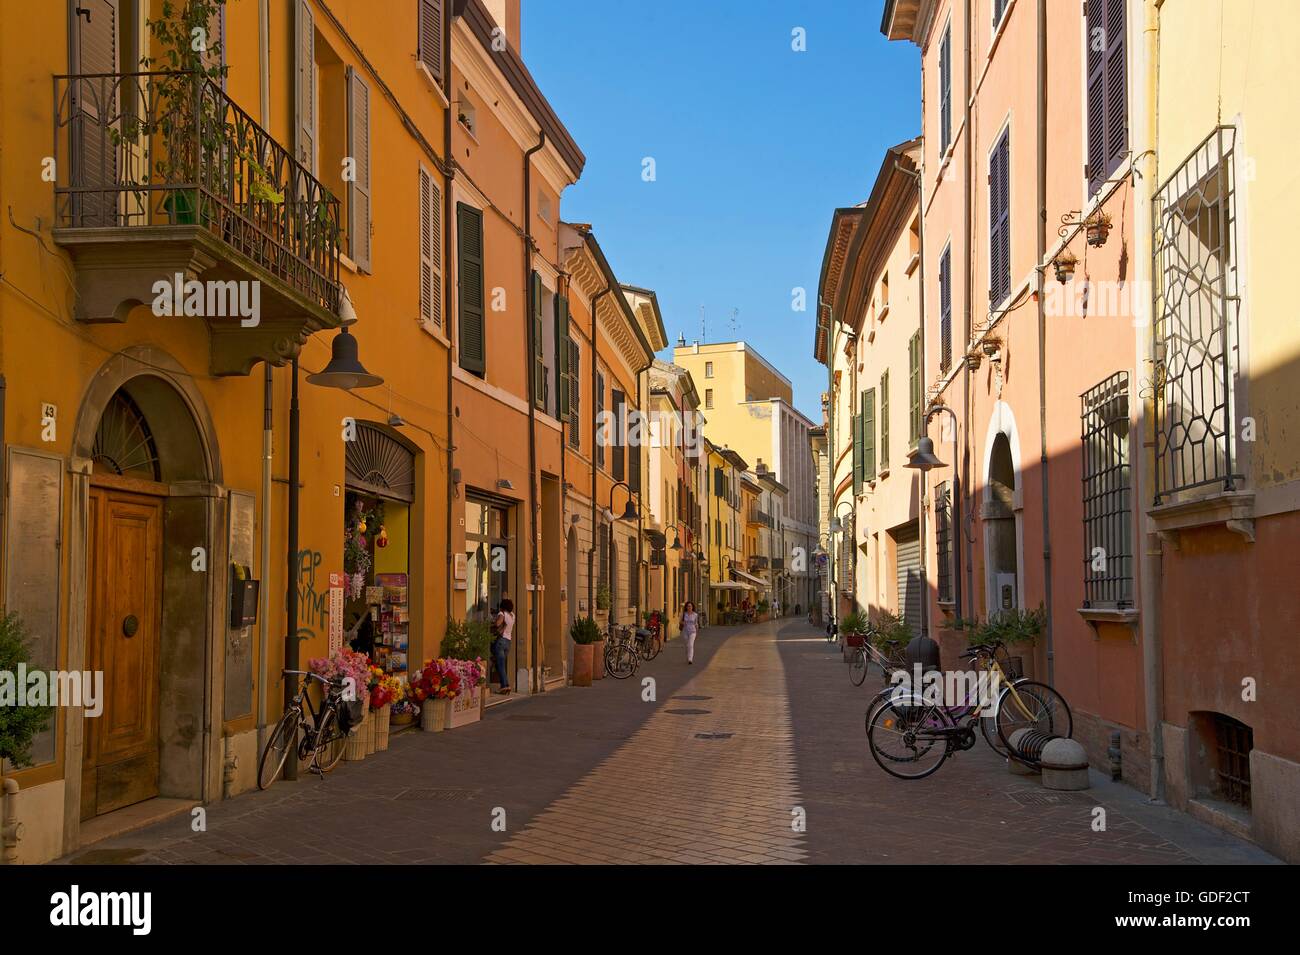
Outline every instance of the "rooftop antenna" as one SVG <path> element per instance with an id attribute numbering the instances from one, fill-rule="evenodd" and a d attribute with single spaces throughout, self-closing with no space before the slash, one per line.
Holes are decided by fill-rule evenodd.
<path id="1" fill-rule="evenodd" d="M 738 337 L 739 320 L 738 316 L 740 312 L 738 308 L 733 307 L 731 319 L 731 337 L 734 339 Z"/>
<path id="2" fill-rule="evenodd" d="M 706 308 L 702 303 L 700 307 L 701 331 L 701 342 L 707 342 Z"/>

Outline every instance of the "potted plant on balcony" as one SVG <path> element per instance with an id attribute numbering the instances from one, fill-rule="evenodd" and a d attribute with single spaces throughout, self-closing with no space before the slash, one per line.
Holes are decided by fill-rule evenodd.
<path id="1" fill-rule="evenodd" d="M 592 672 L 594 668 L 594 646 L 601 637 L 601 632 L 592 617 L 580 617 L 571 625 L 570 633 L 573 644 L 572 649 L 573 668 L 572 673 L 572 682 L 574 686 L 590 686 L 592 682 Z M 603 657 L 601 661 L 603 667 Z"/>
<path id="2" fill-rule="evenodd" d="M 164 2 L 161 17 L 148 19 L 146 23 L 156 55 L 140 58 L 145 69 L 159 71 L 154 77 L 158 106 L 155 118 L 141 124 L 139 132 L 148 136 L 162 135 L 162 158 L 155 163 L 155 171 L 161 184 L 192 187 L 167 189 L 162 205 L 172 224 L 195 224 L 212 217 L 200 205 L 199 191 L 191 185 L 200 181 L 206 165 L 229 163 L 232 131 L 224 116 L 224 104 L 206 93 L 207 82 L 219 84 L 227 74 L 221 39 L 210 36 L 209 27 L 221 14 L 227 0 L 186 0 L 180 5 Z M 197 113 L 198 142 L 187 140 L 194 128 Z"/>

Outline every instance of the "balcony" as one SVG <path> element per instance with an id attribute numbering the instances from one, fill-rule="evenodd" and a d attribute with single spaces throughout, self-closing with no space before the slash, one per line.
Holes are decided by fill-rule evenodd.
<path id="1" fill-rule="evenodd" d="M 294 357 L 312 333 L 339 325 L 339 200 L 210 80 L 193 73 L 143 72 L 54 76 L 55 241 L 69 253 L 76 267 L 76 319 L 89 323 L 124 322 L 131 307 L 158 301 L 165 288 L 178 288 L 173 300 L 189 315 L 203 318 L 210 330 L 212 374 L 245 376 L 259 360 L 279 365 Z M 256 315 L 236 306 L 242 293 L 244 303 L 257 302 Z M 203 291 L 180 284 L 201 281 Z"/>
<path id="2" fill-rule="evenodd" d="M 765 556 L 753 555 L 748 559 L 747 570 L 751 573 L 766 571 L 769 565 L 769 559 Z"/>

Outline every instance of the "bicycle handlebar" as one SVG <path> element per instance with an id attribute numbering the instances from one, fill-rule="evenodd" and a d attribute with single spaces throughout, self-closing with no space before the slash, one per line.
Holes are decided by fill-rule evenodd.
<path id="1" fill-rule="evenodd" d="M 307 671 L 286 669 L 282 669 L 281 676 L 291 675 L 304 676 L 318 681 L 325 685 L 342 688 L 344 685 L 344 680 L 332 680 L 322 676 L 312 671 Z"/>

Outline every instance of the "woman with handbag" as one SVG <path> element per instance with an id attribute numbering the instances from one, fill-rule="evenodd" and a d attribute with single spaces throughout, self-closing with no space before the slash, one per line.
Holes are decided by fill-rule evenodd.
<path id="1" fill-rule="evenodd" d="M 500 680 L 500 693 L 507 696 L 511 691 L 507 667 L 515 621 L 514 604 L 509 598 L 503 598 L 492 624 L 493 631 L 496 635 L 492 645 L 493 656 Z"/>
<path id="2" fill-rule="evenodd" d="M 698 633 L 700 623 L 699 616 L 692 601 L 687 601 L 683 608 L 680 624 L 683 637 L 685 642 L 688 664 L 693 664 L 693 657 L 695 640 Z"/>

